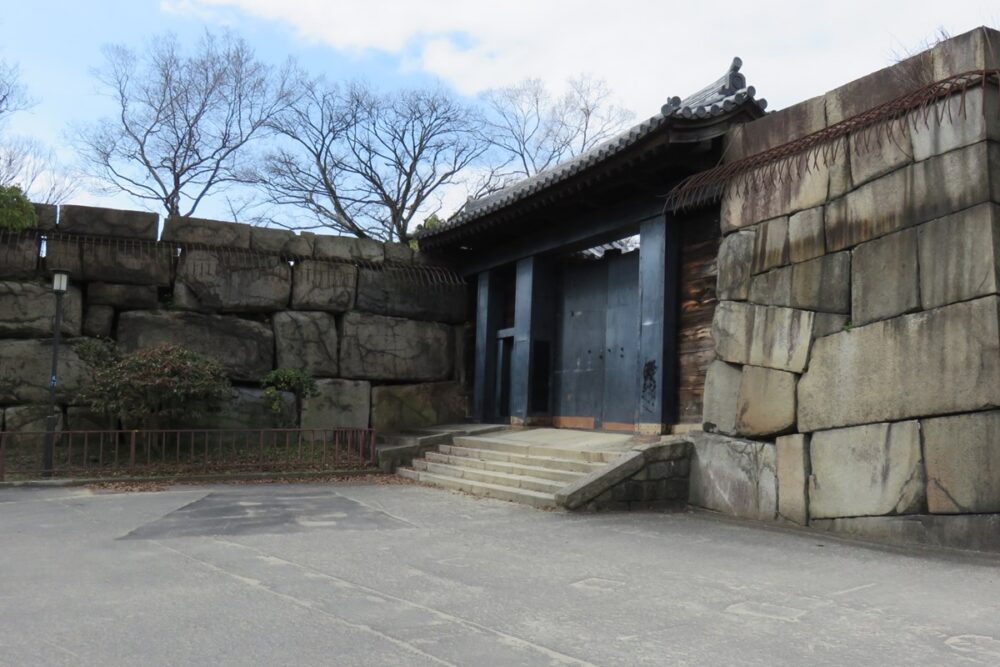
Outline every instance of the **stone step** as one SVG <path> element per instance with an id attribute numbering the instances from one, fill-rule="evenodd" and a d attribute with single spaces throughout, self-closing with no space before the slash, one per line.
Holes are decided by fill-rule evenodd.
<path id="1" fill-rule="evenodd" d="M 536 491 L 554 494 L 567 485 L 563 482 L 533 477 L 445 464 L 424 460 L 416 460 L 412 463 L 414 469 L 439 475 L 527 490 Z"/>
<path id="2" fill-rule="evenodd" d="M 437 448 L 443 454 L 466 457 L 483 460 L 508 462 L 523 465 L 550 468 L 550 469 L 588 473 L 603 467 L 603 463 L 594 463 L 581 460 L 558 458 L 543 456 L 533 456 L 527 453 L 511 452 L 453 445 L 442 445 Z"/>
<path id="3" fill-rule="evenodd" d="M 574 481 L 589 471 L 573 471 L 541 466 L 478 458 L 471 456 L 454 455 L 430 451 L 425 454 L 426 461 L 482 470 L 501 472 L 510 474 L 533 477 L 561 482 L 566 484 Z M 559 459 L 554 461 L 562 463 Z"/>
<path id="4" fill-rule="evenodd" d="M 478 449 L 485 449 L 523 455 L 582 461 L 594 463 L 608 462 L 617 457 L 621 453 L 580 450 L 541 445 L 530 445 L 497 438 L 468 436 L 468 437 L 455 437 L 452 443 L 456 446 Z"/>
<path id="5" fill-rule="evenodd" d="M 553 494 L 540 492 L 459 478 L 449 477 L 428 472 L 404 468 L 399 468 L 396 473 L 401 476 L 438 487 L 466 492 L 470 494 L 529 505 L 538 508 L 549 509 L 557 507 Z"/>

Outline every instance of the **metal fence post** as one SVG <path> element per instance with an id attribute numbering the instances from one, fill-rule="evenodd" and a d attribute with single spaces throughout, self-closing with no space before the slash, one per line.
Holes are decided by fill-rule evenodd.
<path id="1" fill-rule="evenodd" d="M 136 462 L 136 445 L 137 431 L 132 429 L 130 436 L 130 456 L 129 465 L 131 470 L 134 470 Z"/>

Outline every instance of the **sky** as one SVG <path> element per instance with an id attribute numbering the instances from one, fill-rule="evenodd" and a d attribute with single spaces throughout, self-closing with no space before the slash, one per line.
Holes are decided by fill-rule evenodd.
<path id="1" fill-rule="evenodd" d="M 113 110 L 98 92 L 90 71 L 102 62 L 101 47 L 109 42 L 139 48 L 152 36 L 171 30 L 185 43 L 193 43 L 207 30 L 231 29 L 248 39 L 262 59 L 277 64 L 292 55 L 308 70 L 334 80 L 366 79 L 385 89 L 442 84 L 470 100 L 485 89 L 536 77 L 558 90 L 568 77 L 586 73 L 606 80 L 618 99 L 640 119 L 655 114 L 668 97 L 694 92 L 723 74 L 734 56 L 743 58 L 743 74 L 775 110 L 819 94 L 894 62 L 903 54 L 915 52 L 942 29 L 953 35 L 984 25 L 1000 26 L 1000 2 L 971 0 L 879 0 L 715 2 L 677 2 L 670 0 L 91 0 L 36 0 L 6 3 L 0 18 L 0 60 L 19 65 L 22 81 L 37 104 L 11 119 L 8 131 L 37 138 L 54 147 L 68 164 L 76 159 L 67 141 L 72 125 L 94 121 Z M 122 196 L 111 197 L 82 190 L 75 202 L 140 209 L 144 207 Z M 198 215 L 225 217 L 225 210 L 219 201 L 211 201 Z M 446 206 L 460 202 L 457 193 Z"/>

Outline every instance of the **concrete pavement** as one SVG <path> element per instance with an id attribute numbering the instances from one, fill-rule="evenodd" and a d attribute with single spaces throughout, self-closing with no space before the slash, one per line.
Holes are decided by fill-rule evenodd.
<path id="1" fill-rule="evenodd" d="M 984 556 L 873 547 L 805 532 L 732 521 L 701 513 L 573 515 L 413 486 L 341 484 L 178 487 L 159 493 L 103 494 L 80 489 L 0 489 L 0 665 L 534 665 L 995 665 L 1000 663 L 1000 561 Z"/>

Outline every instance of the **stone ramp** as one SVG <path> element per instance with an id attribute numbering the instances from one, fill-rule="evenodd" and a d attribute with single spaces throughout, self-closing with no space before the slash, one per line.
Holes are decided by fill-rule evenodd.
<path id="1" fill-rule="evenodd" d="M 399 475 L 428 484 L 481 496 L 522 503 L 539 508 L 551 509 L 560 506 L 556 498 L 559 492 L 588 476 L 597 474 L 632 448 L 631 436 L 557 429 L 534 429 L 530 430 L 511 430 L 480 435 L 458 435 L 448 444 L 440 444 L 412 462 L 412 467 L 396 469 Z"/>

